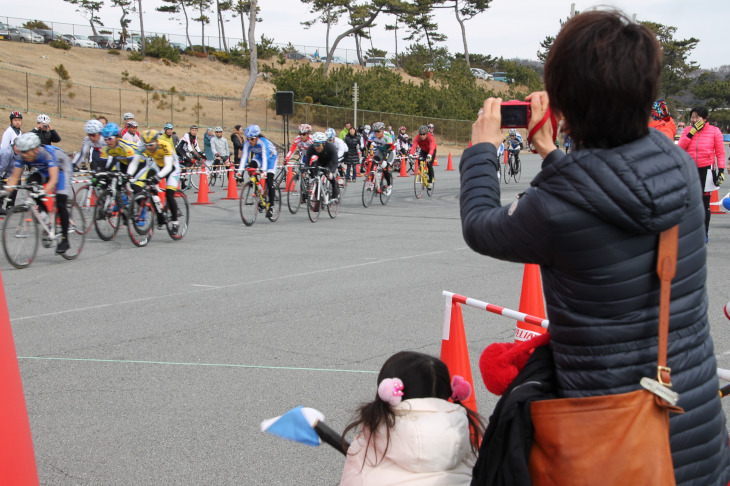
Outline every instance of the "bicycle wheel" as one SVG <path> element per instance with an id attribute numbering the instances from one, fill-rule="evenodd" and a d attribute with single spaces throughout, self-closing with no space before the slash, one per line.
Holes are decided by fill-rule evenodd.
<path id="1" fill-rule="evenodd" d="M 67 260 L 72 260 L 78 257 L 84 247 L 86 235 L 84 229 L 85 225 L 83 213 L 77 203 L 73 201 L 68 201 L 69 225 L 67 236 L 67 240 L 69 244 L 69 249 L 60 256 Z M 60 220 L 57 216 L 57 226 L 56 231 L 61 232 Z"/>
<path id="2" fill-rule="evenodd" d="M 296 214 L 299 209 L 302 201 L 302 194 L 300 191 L 301 186 L 300 182 L 300 178 L 299 174 L 293 174 L 292 178 L 289 183 L 287 187 L 287 202 L 288 208 L 291 214 Z"/>
<path id="3" fill-rule="evenodd" d="M 96 202 L 98 198 L 96 188 L 90 184 L 85 184 L 79 188 L 76 192 L 74 200 L 79 206 L 84 216 L 85 227 L 84 231 L 88 233 L 92 226 L 94 221 L 94 215 Z"/>
<path id="4" fill-rule="evenodd" d="M 311 183 L 308 201 L 307 205 L 309 218 L 313 222 L 318 221 L 321 203 L 320 196 L 321 198 L 320 181 L 318 177 Z"/>
<path id="5" fill-rule="evenodd" d="M 343 177 L 339 177 L 337 181 L 339 185 L 339 199 L 341 202 L 343 198 L 345 193 L 348 186 L 346 179 Z"/>
<path id="6" fill-rule="evenodd" d="M 434 190 L 435 180 L 435 173 L 431 181 L 428 185 L 426 189 L 427 189 L 427 194 L 430 198 L 432 195 Z"/>
<path id="7" fill-rule="evenodd" d="M 280 216 L 281 210 L 282 199 L 280 186 L 277 184 L 275 187 L 275 200 L 272 207 L 273 211 L 272 217 L 268 219 L 272 222 L 276 222 Z"/>
<path id="8" fill-rule="evenodd" d="M 330 191 L 329 198 L 329 203 L 327 207 L 328 213 L 330 218 L 334 219 L 337 215 L 339 211 L 341 198 L 342 198 L 342 190 L 343 192 L 342 186 L 338 186 L 340 192 L 338 198 L 333 198 L 328 184 L 328 190 Z M 339 184 L 337 180 L 330 182 L 331 183 Z"/>
<path id="9" fill-rule="evenodd" d="M 521 175 L 521 171 L 520 162 L 518 159 L 514 159 L 513 167 L 512 168 L 512 172 L 515 183 L 519 182 L 520 177 Z"/>
<path id="10" fill-rule="evenodd" d="M 123 208 L 119 208 L 110 191 L 103 191 L 100 196 L 95 207 L 94 216 L 94 224 L 97 235 L 104 241 L 109 241 L 114 238 L 120 226 Z"/>
<path id="11" fill-rule="evenodd" d="M 31 211 L 24 206 L 16 206 L 9 210 L 5 218 L 3 226 L 3 250 L 8 261 L 16 268 L 25 268 L 32 262 L 36 254 L 39 240 L 38 233 L 38 225 Z"/>
<path id="12" fill-rule="evenodd" d="M 505 185 L 509 183 L 510 176 L 509 169 L 509 162 L 507 163 L 501 163 L 501 177 L 502 181 Z"/>
<path id="13" fill-rule="evenodd" d="M 219 178 L 218 168 L 214 166 L 212 169 L 208 171 L 209 187 L 214 187 Z"/>
<path id="14" fill-rule="evenodd" d="M 418 200 L 422 197 L 424 184 L 424 182 L 422 166 L 415 176 L 414 181 L 414 190 L 415 196 Z"/>
<path id="15" fill-rule="evenodd" d="M 189 221 L 189 204 L 187 198 L 184 193 L 179 190 L 175 192 L 177 207 L 177 218 L 178 224 L 177 231 L 173 234 L 173 229 L 172 220 L 167 203 L 164 208 L 164 212 L 166 215 L 166 225 L 168 233 L 173 240 L 181 240 L 185 235 L 188 229 Z"/>
<path id="16" fill-rule="evenodd" d="M 246 226 L 250 226 L 255 222 L 258 210 L 258 191 L 256 191 L 252 182 L 247 182 L 241 192 L 239 199 L 240 214 L 243 222 Z"/>
<path id="17" fill-rule="evenodd" d="M 362 194 L 362 202 L 364 207 L 367 208 L 372 202 L 376 188 L 375 183 L 375 171 L 371 171 L 365 178 L 363 185 Z"/>
<path id="18" fill-rule="evenodd" d="M 188 180 L 190 185 L 195 189 L 199 189 L 200 179 L 200 173 L 202 170 L 201 164 L 196 163 L 190 167 L 189 171 Z"/>
<path id="19" fill-rule="evenodd" d="M 380 200 L 382 205 L 386 205 L 390 198 L 392 192 L 392 188 L 393 184 L 391 183 L 391 187 L 388 189 L 386 189 L 386 181 L 384 175 L 381 178 L 381 183 Z M 391 182 L 395 181 L 391 177 Z"/>
<path id="20" fill-rule="evenodd" d="M 134 197 L 130 203 L 128 211 L 128 233 L 134 245 L 139 247 L 146 246 L 149 241 L 152 237 L 154 229 L 154 221 L 155 213 L 151 199 L 144 194 L 139 194 Z"/>

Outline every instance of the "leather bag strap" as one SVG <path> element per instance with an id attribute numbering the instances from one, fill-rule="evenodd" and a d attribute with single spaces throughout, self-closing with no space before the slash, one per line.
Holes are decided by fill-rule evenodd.
<path id="1" fill-rule="evenodd" d="M 660 233 L 657 266 L 657 273 L 661 281 L 658 344 L 658 356 L 657 379 L 663 386 L 671 387 L 671 369 L 667 367 L 667 356 L 670 302 L 671 282 L 676 273 L 678 246 L 678 235 L 679 225 L 673 227 Z"/>

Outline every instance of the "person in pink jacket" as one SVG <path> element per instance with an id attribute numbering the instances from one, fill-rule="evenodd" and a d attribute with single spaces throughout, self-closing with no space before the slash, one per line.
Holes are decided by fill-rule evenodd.
<path id="1" fill-rule="evenodd" d="M 722 134 L 719 128 L 708 123 L 708 110 L 704 107 L 692 108 L 690 120 L 691 126 L 685 128 L 679 140 L 679 146 L 687 152 L 697 165 L 699 173 L 699 178 L 706 214 L 705 218 L 706 242 L 709 237 L 709 225 L 711 216 L 710 205 L 711 192 L 705 192 L 705 182 L 708 174 L 716 165 L 718 169 L 716 178 L 713 182 L 719 186 L 724 182 L 725 152 Z"/>
<path id="2" fill-rule="evenodd" d="M 384 364 L 378 376 L 378 390 L 374 400 L 361 406 L 354 421 L 344 430 L 343 439 L 350 430 L 357 430 L 358 434 L 349 447 L 340 486 L 362 486 L 413 485 L 425 486 L 448 485 L 469 485 L 484 424 L 479 416 L 460 403 L 471 395 L 471 385 L 456 375 L 450 382 L 448 368 L 440 359 L 421 353 L 404 351 L 391 356 Z"/>

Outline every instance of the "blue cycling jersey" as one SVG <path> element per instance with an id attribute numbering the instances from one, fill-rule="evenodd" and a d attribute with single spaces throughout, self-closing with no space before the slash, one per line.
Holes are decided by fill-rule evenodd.
<path id="1" fill-rule="evenodd" d="M 266 172 L 274 172 L 276 168 L 277 156 L 276 148 L 273 143 L 264 137 L 259 137 L 255 145 L 251 145 L 247 139 L 244 143 L 242 155 L 237 172 L 242 172 L 249 160 L 249 154 L 254 160 L 258 162 L 261 169 Z"/>
<path id="2" fill-rule="evenodd" d="M 63 167 L 59 160 L 59 155 L 64 154 L 60 148 L 50 145 L 41 146 L 37 156 L 34 160 L 29 162 L 24 160 L 20 154 L 15 157 L 14 164 L 14 168 L 21 168 L 27 166 L 36 170 L 46 179 L 49 177 L 49 169 L 55 167 L 59 169 L 58 180 L 56 190 L 60 192 L 66 188 L 64 172 L 65 167 Z"/>

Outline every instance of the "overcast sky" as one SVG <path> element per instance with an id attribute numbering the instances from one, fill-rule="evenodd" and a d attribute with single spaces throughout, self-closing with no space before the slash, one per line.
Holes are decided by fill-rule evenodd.
<path id="1" fill-rule="evenodd" d="M 730 63 L 730 47 L 725 30 L 730 24 L 730 2 L 726 0 L 706 0 L 699 2 L 684 0 L 617 0 L 606 2 L 572 0 L 493 0 L 490 8 L 467 23 L 467 40 L 470 52 L 491 55 L 495 57 L 535 59 L 541 41 L 548 35 L 555 35 L 559 28 L 559 21 L 569 15 L 572 2 L 580 12 L 598 5 L 609 5 L 624 10 L 629 16 L 636 14 L 638 20 L 648 20 L 677 27 L 675 38 L 682 39 L 693 37 L 701 40 L 690 58 L 706 69 Z M 324 52 L 326 30 L 321 23 L 310 29 L 304 29 L 299 22 L 313 18 L 306 5 L 297 0 L 260 0 L 262 22 L 256 27 L 257 39 L 263 34 L 279 43 L 312 46 L 306 50 L 311 53 L 319 45 L 320 54 Z M 37 18 L 47 21 L 88 24 L 75 8 L 62 0 L 33 0 L 29 2 L 4 2 L 1 15 L 22 18 Z M 159 0 L 143 0 L 145 31 L 184 33 L 184 25 L 155 10 L 163 2 Z M 463 52 L 460 29 L 451 10 L 438 10 L 437 20 L 441 32 L 449 36 L 445 44 L 451 53 Z M 373 46 L 393 53 L 395 49 L 394 32 L 385 32 L 383 25 L 393 23 L 393 17 L 385 16 L 377 20 L 377 26 L 372 29 Z M 110 0 L 106 0 L 100 16 L 106 26 L 119 28 L 120 9 L 109 6 Z M 227 37 L 242 37 L 239 18 L 232 18 L 226 25 Z M 407 44 L 404 32 L 399 32 L 398 50 L 402 50 Z M 354 49 L 354 41 L 346 38 L 338 47 Z M 337 25 L 332 28 L 331 39 L 345 30 L 344 26 Z M 200 36 L 200 24 L 191 22 L 191 34 Z M 215 22 L 206 27 L 206 34 L 216 37 Z M 136 17 L 130 27 L 138 29 L 139 23 Z M 218 41 L 214 40 L 209 43 L 217 47 Z M 68 29 L 54 27 L 62 32 Z M 17 22 L 10 18 L 11 25 Z M 371 46 L 366 40 L 366 49 Z"/>

